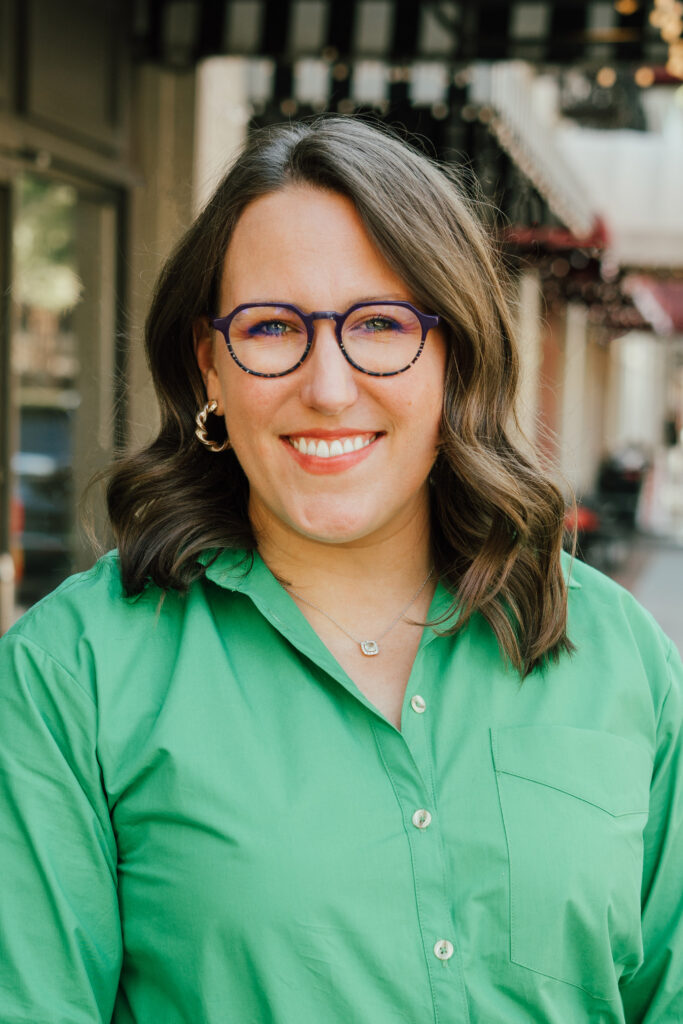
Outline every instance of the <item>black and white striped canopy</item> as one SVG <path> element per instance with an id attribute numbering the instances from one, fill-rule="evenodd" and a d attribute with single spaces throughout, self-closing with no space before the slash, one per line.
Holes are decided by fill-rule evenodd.
<path id="1" fill-rule="evenodd" d="M 376 59 L 394 63 L 420 60 L 465 63 L 475 60 L 523 59 L 540 65 L 626 63 L 666 64 L 667 49 L 655 27 L 648 22 L 653 0 L 400 0 L 135 0 L 135 32 L 140 56 L 178 67 L 189 66 L 201 58 L 218 54 L 271 57 L 277 60 L 322 56 L 332 60 Z"/>

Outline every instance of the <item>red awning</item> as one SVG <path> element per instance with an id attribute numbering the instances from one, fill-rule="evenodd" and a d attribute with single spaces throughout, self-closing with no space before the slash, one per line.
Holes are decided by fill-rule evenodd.
<path id="1" fill-rule="evenodd" d="M 649 322 L 656 333 L 664 335 L 683 333 L 683 278 L 658 278 L 646 275 L 630 274 L 624 280 L 622 288 L 628 294 L 643 317 Z"/>
<path id="2" fill-rule="evenodd" d="M 513 225 L 503 230 L 502 237 L 505 242 L 522 247 L 538 246 L 550 250 L 594 249 L 602 251 L 606 248 L 608 241 L 607 229 L 601 218 L 596 217 L 591 230 L 587 235 L 578 236 L 566 228 L 557 226 L 535 226 Z"/>

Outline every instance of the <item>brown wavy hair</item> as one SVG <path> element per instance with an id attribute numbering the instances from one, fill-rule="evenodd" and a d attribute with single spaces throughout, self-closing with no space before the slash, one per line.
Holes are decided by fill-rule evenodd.
<path id="1" fill-rule="evenodd" d="M 256 548 L 248 516 L 248 482 L 232 450 L 213 455 L 194 438 L 194 417 L 207 398 L 194 354 L 193 324 L 216 310 L 223 260 L 236 222 L 250 201 L 298 182 L 349 196 L 380 252 L 409 286 L 419 304 L 441 316 L 448 344 L 440 449 L 431 474 L 431 532 L 435 567 L 458 607 L 457 632 L 478 612 L 489 622 L 502 652 L 522 675 L 573 648 L 566 634 L 567 595 L 560 565 L 564 511 L 563 495 L 515 441 L 514 407 L 519 371 L 512 319 L 501 263 L 451 169 L 437 165 L 390 131 L 353 118 L 333 116 L 311 122 L 275 126 L 255 133 L 166 263 L 158 282 L 146 324 L 147 354 L 161 409 L 160 433 L 149 446 L 115 464 L 106 491 L 109 513 L 120 555 L 123 585 L 128 595 L 140 592 L 150 580 L 163 588 L 185 589 L 205 571 L 197 556 L 210 549 Z"/>

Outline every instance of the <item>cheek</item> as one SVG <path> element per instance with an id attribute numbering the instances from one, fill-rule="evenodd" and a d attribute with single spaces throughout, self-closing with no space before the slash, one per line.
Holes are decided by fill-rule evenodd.
<path id="1" fill-rule="evenodd" d="M 272 428 L 277 416 L 277 410 L 282 401 L 277 381 L 260 380 L 242 372 L 236 366 L 234 372 L 230 368 L 221 375 L 222 392 L 224 400 L 226 427 L 235 447 L 238 458 L 244 453 L 246 463 L 250 451 L 260 452 L 273 439 Z M 249 465 L 244 465 L 245 472 L 249 470 Z"/>
<path id="2" fill-rule="evenodd" d="M 218 367 L 218 372 L 225 410 L 226 419 L 235 429 L 248 416 L 251 410 L 258 408 L 255 402 L 253 379 L 238 368 L 228 356 L 222 360 Z"/>
<path id="3" fill-rule="evenodd" d="M 421 388 L 412 392 L 408 399 L 410 406 L 410 418 L 426 443 L 435 443 L 439 440 L 441 429 L 445 376 L 443 364 L 440 360 L 432 368 L 433 372 L 429 373 Z"/>

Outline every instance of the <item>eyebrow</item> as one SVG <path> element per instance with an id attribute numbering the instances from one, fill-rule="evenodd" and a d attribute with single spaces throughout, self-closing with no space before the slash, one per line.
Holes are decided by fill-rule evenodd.
<path id="1" fill-rule="evenodd" d="M 411 299 L 401 298 L 395 294 L 380 296 L 375 295 L 366 297 L 362 297 L 356 300 L 356 302 L 365 303 L 365 302 L 396 301 L 414 301 Z"/>
<path id="2" fill-rule="evenodd" d="M 359 304 L 378 302 L 402 302 L 404 301 L 413 302 L 414 300 L 410 298 L 402 298 L 395 294 L 388 295 L 372 295 L 357 298 L 346 304 L 346 308 Z M 239 305 L 257 305 L 261 304 L 270 305 L 279 305 L 283 304 L 298 305 L 298 304 L 289 299 L 277 298 L 279 299 L 265 298 L 254 298 L 246 300 Z"/>

